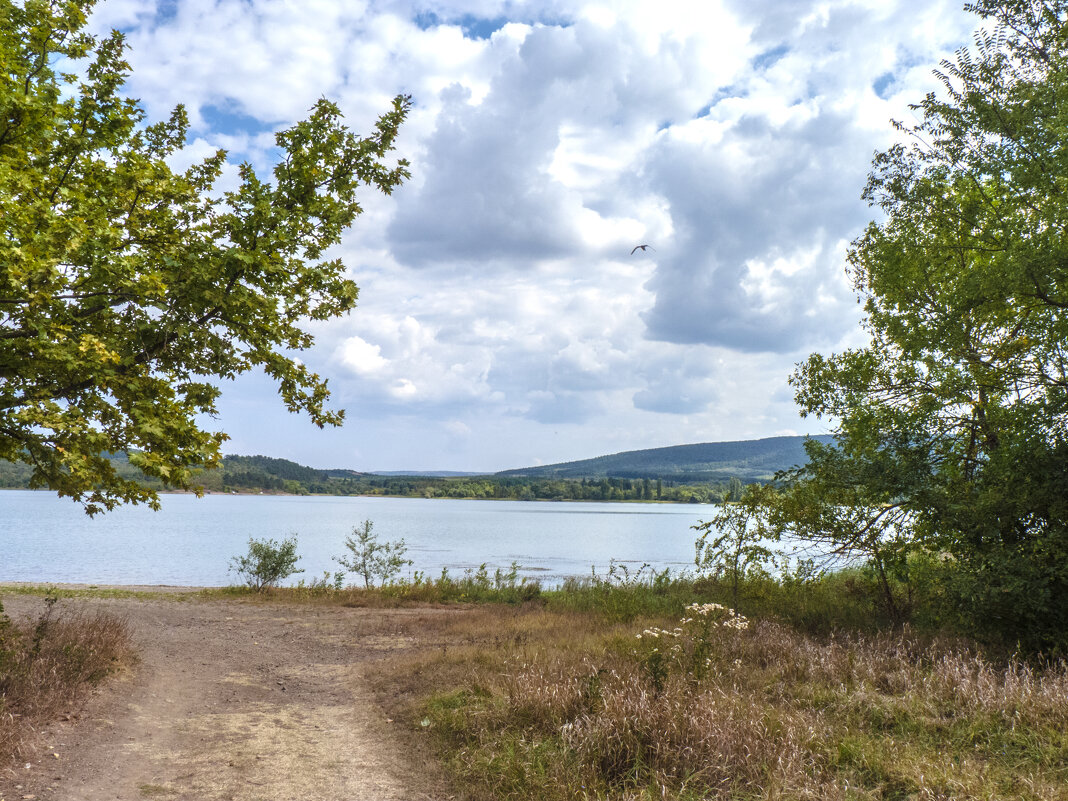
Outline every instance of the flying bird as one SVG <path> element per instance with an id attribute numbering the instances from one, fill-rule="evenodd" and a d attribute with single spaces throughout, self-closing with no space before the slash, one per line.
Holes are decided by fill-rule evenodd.
<path id="1" fill-rule="evenodd" d="M 656 250 L 651 245 L 645 244 L 641 244 L 634 247 L 629 255 L 632 255 L 640 249 L 644 252 L 648 250 Z"/>

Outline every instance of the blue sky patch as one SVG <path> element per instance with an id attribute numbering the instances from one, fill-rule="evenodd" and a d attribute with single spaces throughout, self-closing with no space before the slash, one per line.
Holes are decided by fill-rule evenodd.
<path id="1" fill-rule="evenodd" d="M 156 4 L 155 19 L 155 25 L 161 25 L 166 24 L 172 20 L 177 16 L 178 0 L 161 0 Z"/>
<path id="2" fill-rule="evenodd" d="M 482 18 L 471 15 L 466 15 L 458 20 L 466 38 L 481 40 L 489 39 L 493 33 L 502 28 L 510 21 L 506 17 Z"/>
<path id="3" fill-rule="evenodd" d="M 735 85 L 730 85 L 718 88 L 710 101 L 696 112 L 692 119 L 699 119 L 710 115 L 712 109 L 722 101 L 726 99 L 735 98 L 745 98 L 749 93 L 742 87 Z"/>
<path id="4" fill-rule="evenodd" d="M 876 78 L 872 84 L 872 88 L 881 99 L 887 99 L 890 93 L 889 89 L 893 85 L 895 78 L 892 72 L 886 72 Z"/>
<path id="5" fill-rule="evenodd" d="M 413 21 L 420 29 L 427 30 L 447 23 L 435 13 L 430 11 L 421 11 L 414 16 Z"/>
<path id="6" fill-rule="evenodd" d="M 460 27 L 465 37 L 474 40 L 485 40 L 490 38 L 494 32 L 504 27 L 510 21 L 505 17 L 494 17 L 490 18 L 467 14 L 452 18 L 444 18 L 431 11 L 424 11 L 417 14 L 413 21 L 421 30 L 426 30 L 443 25 L 455 25 Z"/>
<path id="7" fill-rule="evenodd" d="M 208 129 L 214 132 L 232 135 L 241 134 L 248 134 L 252 135 L 275 130 L 277 126 L 246 114 L 232 107 L 209 104 L 201 107 L 200 112 Z"/>
<path id="8" fill-rule="evenodd" d="M 751 62 L 754 69 L 758 71 L 764 70 L 778 62 L 784 56 L 788 53 L 790 48 L 786 44 L 782 44 L 758 54 Z"/>

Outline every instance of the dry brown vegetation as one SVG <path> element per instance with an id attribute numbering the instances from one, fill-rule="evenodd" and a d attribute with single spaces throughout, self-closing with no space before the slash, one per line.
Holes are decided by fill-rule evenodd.
<path id="1" fill-rule="evenodd" d="M 411 724 L 412 748 L 436 750 L 452 775 L 458 797 L 474 799 L 843 799 L 1036 799 L 1068 801 L 1068 666 L 1062 661 L 1025 660 L 997 651 L 984 651 L 970 640 L 935 633 L 841 624 L 872 615 L 864 596 L 827 588 L 828 597 L 805 609 L 749 592 L 750 620 L 708 601 L 711 586 L 675 584 L 580 587 L 544 593 L 522 603 L 455 607 L 447 615 L 431 608 L 361 636 L 410 639 L 410 645 L 366 664 L 388 717 Z M 256 596 L 256 604 L 286 600 L 346 606 L 411 604 L 399 591 L 342 591 L 305 587 Z M 45 665 L 46 641 L 60 632 L 47 617 L 42 624 L 24 623 L 18 635 L 5 628 L 5 655 L 20 642 L 25 663 Z M 468 596 L 477 584 L 449 589 Z M 38 655 L 27 658 L 38 638 Z"/>
<path id="2" fill-rule="evenodd" d="M 1039 665 L 1010 658 L 994 661 L 963 641 L 895 633 L 813 636 L 769 619 L 738 627 L 666 620 L 611 624 L 597 614 L 549 611 L 533 606 L 521 610 L 486 606 L 457 621 L 443 621 L 442 648 L 430 655 L 387 666 L 378 679 L 383 695 L 408 699 L 405 713 L 439 748 L 465 796 L 478 799 L 698 799 L 824 799 L 987 798 L 1068 799 L 1068 668 L 1063 662 Z"/>
<path id="3" fill-rule="evenodd" d="M 110 614 L 75 612 L 57 609 L 55 598 L 50 598 L 44 613 L 35 620 L 11 620 L 4 615 L 0 606 L 0 762 L 23 756 L 33 746 L 34 732 L 44 723 L 77 710 L 91 687 L 132 657 L 129 630 L 124 620 Z"/>

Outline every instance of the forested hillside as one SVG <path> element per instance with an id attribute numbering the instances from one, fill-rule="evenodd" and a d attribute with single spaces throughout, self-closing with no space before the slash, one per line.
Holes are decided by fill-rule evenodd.
<path id="1" fill-rule="evenodd" d="M 745 481 L 770 480 L 778 471 L 805 464 L 808 460 L 802 443 L 809 437 L 785 436 L 754 440 L 706 443 L 630 451 L 578 461 L 503 471 L 497 475 L 512 476 L 571 478 L 669 478 L 682 481 L 724 481 L 735 476 Z M 818 435 L 812 438 L 826 444 L 833 442 L 833 437 Z"/>
<path id="2" fill-rule="evenodd" d="M 199 472 L 196 482 L 208 492 L 253 492 L 340 495 L 375 495 L 432 498 L 458 498 L 519 500 L 650 501 L 696 503 L 718 502 L 726 496 L 732 478 L 745 482 L 770 479 L 777 471 L 805 462 L 802 437 L 781 437 L 764 440 L 690 445 L 629 452 L 570 463 L 507 471 L 493 475 L 424 475 L 370 474 L 347 469 L 315 469 L 284 459 L 262 456 L 225 456 L 219 469 Z M 17 488 L 28 487 L 31 470 L 27 465 L 0 462 L 0 487 Z M 140 473 L 124 455 L 110 457 L 118 475 L 159 491 L 163 484 Z"/>

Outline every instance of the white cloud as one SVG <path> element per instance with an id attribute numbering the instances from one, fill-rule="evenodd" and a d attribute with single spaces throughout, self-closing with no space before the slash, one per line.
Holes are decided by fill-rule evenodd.
<path id="1" fill-rule="evenodd" d="M 337 357 L 343 365 L 359 375 L 370 375 L 380 372 L 389 365 L 389 361 L 381 356 L 381 350 L 380 346 L 372 344 L 358 336 L 351 336 L 344 340 L 338 350 Z"/>
<path id="2" fill-rule="evenodd" d="M 472 434 L 472 429 L 465 422 L 458 420 L 449 420 L 444 423 L 444 428 L 451 434 L 458 437 L 466 437 Z"/>
<path id="3" fill-rule="evenodd" d="M 929 70 L 966 38 L 974 22 L 950 0 L 922 4 L 865 0 L 732 0 L 651 4 L 641 0 L 524 3 L 511 0 L 308 0 L 184 0 L 180 4 L 109 0 L 94 13 L 95 28 L 123 27 L 132 46 L 130 90 L 156 119 L 184 101 L 195 124 L 188 161 L 222 148 L 266 171 L 274 155 L 272 130 L 293 123 L 321 96 L 336 98 L 354 129 L 365 132 L 397 92 L 411 92 L 415 106 L 401 133 L 398 153 L 412 160 L 413 179 L 389 198 L 364 193 L 364 214 L 338 251 L 361 286 L 360 306 L 350 318 L 314 325 L 320 344 L 302 357 L 330 383 L 353 423 L 342 432 L 308 433 L 299 420 L 275 416 L 275 402 L 260 384 L 242 383 L 224 397 L 224 424 L 233 429 L 236 447 L 339 465 L 358 454 L 364 466 L 481 469 L 582 457 L 635 447 L 770 435 L 812 426 L 798 420 L 785 380 L 793 363 L 810 351 L 856 340 L 858 311 L 843 272 L 846 245 L 873 213 L 858 200 L 872 152 L 891 141 L 890 117 L 909 117 L 908 104 L 934 85 Z M 654 249 L 629 255 L 639 242 Z"/>
<path id="4" fill-rule="evenodd" d="M 406 378 L 395 379 L 390 389 L 391 394 L 398 399 L 405 400 L 412 398 L 417 395 L 418 390 L 415 384 L 410 380 Z"/>

